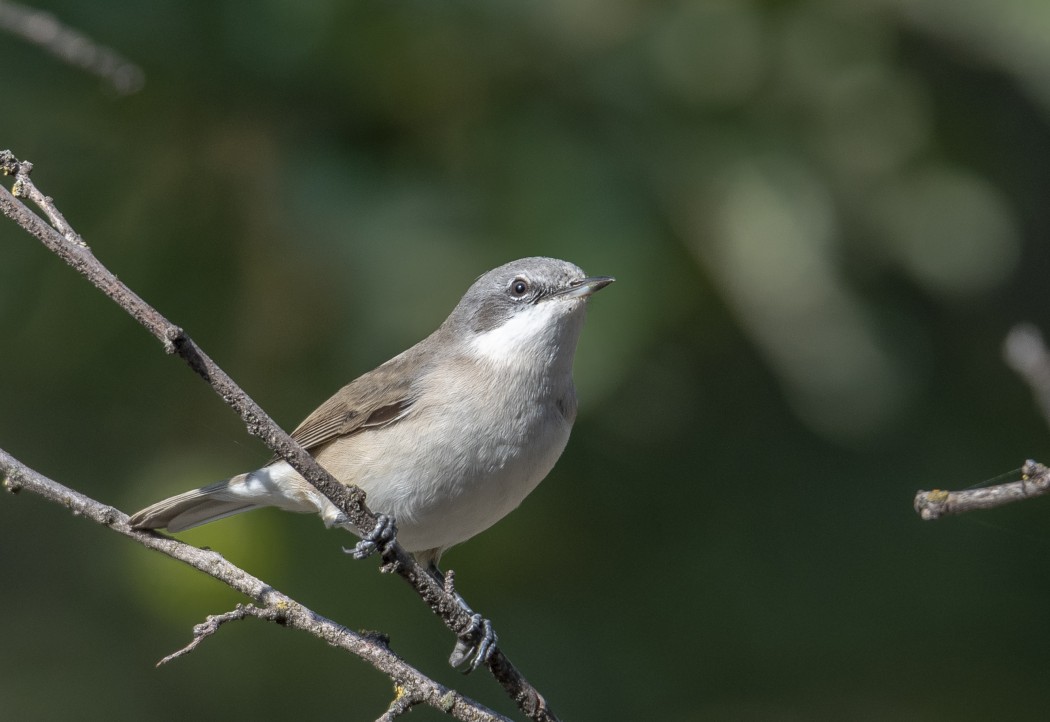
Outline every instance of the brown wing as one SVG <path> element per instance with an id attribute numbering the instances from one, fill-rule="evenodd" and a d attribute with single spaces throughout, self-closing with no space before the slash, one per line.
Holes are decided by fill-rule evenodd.
<path id="1" fill-rule="evenodd" d="M 293 431 L 292 438 L 309 451 L 337 438 L 370 428 L 377 428 L 394 422 L 404 417 L 409 411 L 415 399 L 412 381 L 415 374 L 406 372 L 407 354 L 403 354 L 360 377 L 341 389 L 313 412 Z"/>

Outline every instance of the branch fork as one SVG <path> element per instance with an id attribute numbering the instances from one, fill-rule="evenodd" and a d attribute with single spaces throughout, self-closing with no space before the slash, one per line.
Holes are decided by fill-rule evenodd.
<path id="1" fill-rule="evenodd" d="M 188 644 L 163 658 L 156 663 L 157 668 L 195 650 L 198 645 L 208 637 L 216 633 L 222 625 L 228 622 L 240 620 L 250 617 L 254 617 L 284 625 L 285 611 L 277 608 L 261 608 L 251 604 L 237 604 L 234 610 L 218 615 L 209 615 L 204 622 L 194 626 L 192 639 Z"/>

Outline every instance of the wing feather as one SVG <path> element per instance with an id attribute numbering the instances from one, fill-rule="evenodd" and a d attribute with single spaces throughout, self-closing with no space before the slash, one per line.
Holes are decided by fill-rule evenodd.
<path id="1" fill-rule="evenodd" d="M 396 422 L 409 413 L 415 400 L 415 389 L 412 381 L 419 374 L 405 373 L 405 365 L 412 362 L 411 349 L 356 379 L 341 389 L 313 412 L 292 432 L 292 437 L 309 452 L 337 438 L 357 433 L 366 429 L 383 427 Z"/>

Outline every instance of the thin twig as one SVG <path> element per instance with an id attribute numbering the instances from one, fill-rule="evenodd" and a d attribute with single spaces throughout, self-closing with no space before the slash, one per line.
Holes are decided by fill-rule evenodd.
<path id="1" fill-rule="evenodd" d="M 33 165 L 21 162 L 9 151 L 0 151 L 0 172 L 15 176 L 14 188 L 20 196 L 29 198 L 60 226 L 61 232 L 50 226 L 0 185 L 0 210 L 86 278 L 134 318 L 164 345 L 166 352 L 179 355 L 244 421 L 249 433 L 259 438 L 342 511 L 355 527 L 367 533 L 376 527 L 377 518 L 365 505 L 365 494 L 359 488 L 339 483 L 269 417 L 225 372 L 212 361 L 182 329 L 173 324 L 131 290 L 98 261 L 88 246 L 64 219 L 50 198 L 38 190 L 29 177 Z M 383 546 L 383 568 L 393 571 L 410 583 L 417 593 L 454 634 L 461 638 L 478 629 L 457 596 L 450 594 L 397 543 Z M 558 722 L 545 700 L 497 646 L 485 662 L 493 675 L 526 716 L 538 722 Z"/>
<path id="2" fill-rule="evenodd" d="M 1029 459 L 1021 468 L 1022 480 L 986 487 L 951 492 L 943 490 L 919 491 L 916 495 L 914 502 L 915 509 L 923 520 L 933 520 L 943 516 L 960 514 L 968 511 L 990 509 L 1010 503 L 1044 495 L 1050 493 L 1050 470 L 1045 466 Z"/>
<path id="3" fill-rule="evenodd" d="M 367 661 L 410 692 L 418 700 L 466 722 L 506 722 L 506 718 L 430 679 L 401 659 L 376 637 L 362 635 L 320 615 L 231 563 L 214 551 L 198 548 L 166 536 L 132 530 L 124 513 L 46 477 L 24 465 L 0 448 L 0 465 L 4 478 L 3 488 L 11 492 L 25 490 L 66 507 L 73 513 L 105 526 L 151 549 L 178 560 L 222 582 L 256 602 L 260 606 L 248 605 L 241 614 L 233 612 L 212 619 L 194 629 L 195 640 L 174 657 L 189 651 L 226 621 L 251 615 L 310 633 L 333 646 L 350 652 Z"/>
<path id="4" fill-rule="evenodd" d="M 0 30 L 5 30 L 34 44 L 64 61 L 89 72 L 103 79 L 120 95 L 129 95 L 141 90 L 145 82 L 145 75 L 142 69 L 113 50 L 97 43 L 82 33 L 65 25 L 50 13 L 5 0 L 0 0 Z"/>
<path id="5" fill-rule="evenodd" d="M 234 610 L 218 615 L 209 615 L 203 623 L 194 626 L 192 640 L 183 647 L 157 661 L 156 667 L 160 667 L 193 651 L 203 640 L 217 632 L 222 625 L 228 622 L 241 620 L 251 616 L 278 623 L 283 623 L 284 617 L 283 611 L 271 608 L 261 608 L 254 605 L 237 604 Z"/>
<path id="6" fill-rule="evenodd" d="M 1021 480 L 990 486 L 953 492 L 944 490 L 920 491 L 915 495 L 914 507 L 923 520 L 933 520 L 942 516 L 960 514 L 970 511 L 988 509 L 1050 493 L 1050 471 L 1040 463 L 1028 459 L 1021 468 Z M 1003 356 L 1006 364 L 1022 378 L 1032 391 L 1037 407 L 1050 425 L 1050 354 L 1038 329 L 1033 324 L 1017 324 L 1006 336 L 1003 346 Z"/>

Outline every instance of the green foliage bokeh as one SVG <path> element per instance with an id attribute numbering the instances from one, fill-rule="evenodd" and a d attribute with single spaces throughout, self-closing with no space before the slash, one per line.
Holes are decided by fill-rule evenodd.
<path id="1" fill-rule="evenodd" d="M 142 67 L 146 85 L 129 96 L 13 34 L 0 33 L 0 146 L 35 164 L 34 178 L 112 271 L 189 333 L 287 429 L 340 386 L 429 333 L 478 274 L 515 257 L 552 254 L 619 281 L 594 299 L 575 367 L 582 408 L 571 443 L 555 471 L 514 515 L 445 557 L 470 604 L 492 618 L 507 652 L 567 720 L 927 720 L 1042 719 L 1046 709 L 1049 501 L 923 525 L 910 508 L 916 488 L 969 486 L 1047 454 L 1047 429 L 1024 386 L 1001 361 L 1002 337 L 1021 320 L 1050 329 L 1049 270 L 1050 5 L 1022 0 L 693 1 L 387 2 L 53 2 L 33 5 Z M 220 586 L 28 495 L 0 498 L 0 719 L 376 718 L 390 699 L 389 684 L 369 667 L 310 638 L 251 621 L 227 627 L 192 655 L 156 671 L 154 661 L 187 642 L 193 624 L 242 600 Z M 0 225 L 0 446 L 46 475 L 129 512 L 172 493 L 260 465 L 269 456 L 216 397 L 126 316 L 9 221 Z M 341 554 L 348 540 L 309 518 L 261 511 L 186 533 L 320 612 L 350 626 L 387 632 L 396 651 L 436 678 L 508 714 L 514 709 L 484 673 L 463 679 L 444 664 L 453 641 L 403 584 Z"/>

